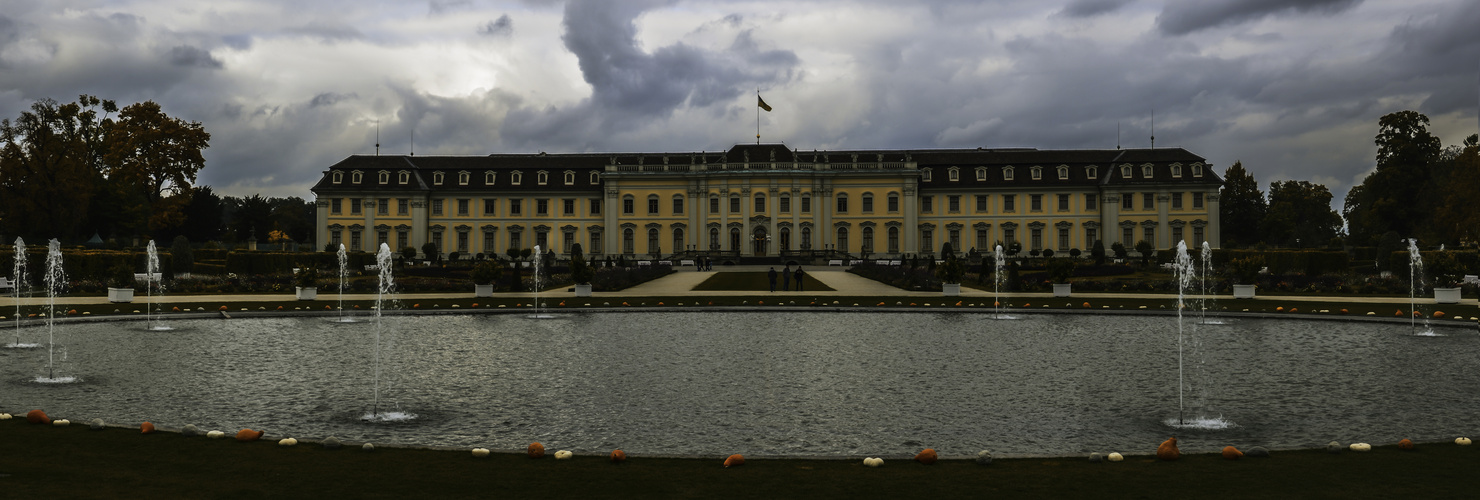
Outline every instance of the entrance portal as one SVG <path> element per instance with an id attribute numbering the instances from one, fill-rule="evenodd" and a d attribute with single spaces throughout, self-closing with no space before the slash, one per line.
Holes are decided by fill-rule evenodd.
<path id="1" fill-rule="evenodd" d="M 770 238 L 764 227 L 757 227 L 753 234 L 753 255 L 758 257 L 767 255 Z"/>

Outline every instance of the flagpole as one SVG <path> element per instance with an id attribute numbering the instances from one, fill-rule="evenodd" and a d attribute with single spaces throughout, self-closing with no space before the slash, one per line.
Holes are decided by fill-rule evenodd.
<path id="1" fill-rule="evenodd" d="M 758 146 L 760 143 L 760 123 L 759 119 L 760 115 L 760 108 L 758 105 L 756 108 L 756 113 L 757 117 L 756 122 L 757 128 L 756 139 Z M 759 94 L 759 90 L 757 87 L 757 91 L 758 103 L 760 98 Z"/>

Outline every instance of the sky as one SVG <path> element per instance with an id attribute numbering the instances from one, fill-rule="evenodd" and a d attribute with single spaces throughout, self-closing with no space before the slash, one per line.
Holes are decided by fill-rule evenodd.
<path id="1" fill-rule="evenodd" d="M 1430 130 L 1449 146 L 1480 129 L 1480 7 L 1471 0 L 736 0 L 732 1 L 374 0 L 0 0 L 0 117 L 14 118 L 42 97 L 69 103 L 84 93 L 126 104 L 153 99 L 171 116 L 201 123 L 212 137 L 198 181 L 222 194 L 313 197 L 308 190 L 327 167 L 352 154 L 382 153 L 430 155 L 509 153 L 715 151 L 756 140 L 757 90 L 774 111 L 759 113 L 761 140 L 804 150 L 1014 147 L 1081 149 L 1150 146 L 1153 127 L 1156 147 L 1181 147 L 1207 158 L 1220 173 L 1238 160 L 1261 182 L 1305 179 L 1328 186 L 1338 209 L 1347 190 L 1373 169 L 1378 118 L 1388 113 L 1415 109 L 1431 118 Z"/>

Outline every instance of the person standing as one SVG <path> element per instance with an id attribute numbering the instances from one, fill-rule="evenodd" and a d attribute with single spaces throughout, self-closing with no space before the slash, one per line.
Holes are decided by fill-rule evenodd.
<path id="1" fill-rule="evenodd" d="M 781 289 L 784 291 L 790 290 L 790 284 L 792 273 L 789 268 L 789 264 L 786 264 L 781 274 L 782 280 L 782 285 Z"/>
<path id="2" fill-rule="evenodd" d="M 803 278 L 804 274 L 801 265 L 795 272 L 796 290 L 801 292 L 803 289 Z"/>
<path id="3" fill-rule="evenodd" d="M 772 266 L 768 272 L 768 279 L 771 293 L 776 291 L 777 277 L 777 272 Z"/>

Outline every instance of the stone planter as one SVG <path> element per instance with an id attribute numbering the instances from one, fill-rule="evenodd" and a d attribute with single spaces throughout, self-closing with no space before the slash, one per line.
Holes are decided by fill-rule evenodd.
<path id="1" fill-rule="evenodd" d="M 575 289 L 576 297 L 590 297 L 592 294 L 592 284 L 576 284 Z"/>
<path id="2" fill-rule="evenodd" d="M 1071 293 L 1071 283 L 1052 283 L 1053 289 L 1054 297 L 1070 297 Z"/>
<path id="3" fill-rule="evenodd" d="M 961 285 L 958 283 L 942 283 L 942 291 L 944 296 L 960 296 Z"/>
<path id="4" fill-rule="evenodd" d="M 1440 288 L 1436 287 L 1434 289 L 1435 302 L 1438 304 L 1456 304 L 1460 303 L 1462 299 L 1461 288 Z"/>
<path id="5" fill-rule="evenodd" d="M 134 296 L 134 289 L 130 288 L 113 288 L 111 286 L 108 290 L 108 299 L 110 303 L 132 303 Z"/>
<path id="6" fill-rule="evenodd" d="M 1233 295 L 1235 299 L 1251 299 L 1255 298 L 1256 292 L 1256 285 L 1241 285 L 1237 284 L 1233 286 Z"/>
<path id="7" fill-rule="evenodd" d="M 297 300 L 316 300 L 316 287 L 295 287 L 295 289 Z"/>
<path id="8" fill-rule="evenodd" d="M 492 297 L 493 293 L 494 285 L 490 284 L 484 285 L 475 284 L 475 298 L 485 298 Z"/>

